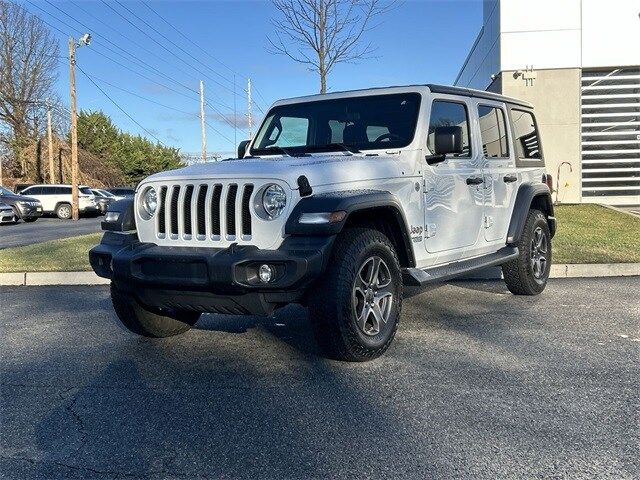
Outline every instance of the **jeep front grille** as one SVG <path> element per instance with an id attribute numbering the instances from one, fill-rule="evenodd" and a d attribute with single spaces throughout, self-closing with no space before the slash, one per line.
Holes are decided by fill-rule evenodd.
<path id="1" fill-rule="evenodd" d="M 209 184 L 195 183 L 162 185 L 157 189 L 159 203 L 155 223 L 156 236 L 160 239 L 188 241 L 208 240 L 216 242 L 223 242 L 252 239 L 252 220 L 250 202 L 254 188 L 254 184 L 223 183 Z"/>

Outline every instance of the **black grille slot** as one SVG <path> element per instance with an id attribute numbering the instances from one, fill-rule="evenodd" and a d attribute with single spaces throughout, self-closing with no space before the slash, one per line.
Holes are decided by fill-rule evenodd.
<path id="1" fill-rule="evenodd" d="M 236 198 L 238 187 L 236 184 L 231 184 L 229 188 L 226 201 L 226 217 L 227 235 L 236 235 L 235 205 Z"/>
<path id="2" fill-rule="evenodd" d="M 194 186 L 192 185 L 187 185 L 186 188 L 185 195 L 183 203 L 184 227 L 184 232 L 187 236 L 192 234 L 192 224 L 191 203 L 193 194 Z"/>
<path id="3" fill-rule="evenodd" d="M 170 225 L 171 230 L 171 234 L 178 235 L 178 199 L 180 190 L 180 186 L 175 186 L 172 190 L 171 194 L 170 207 L 171 227 Z"/>
<path id="4" fill-rule="evenodd" d="M 245 185 L 243 193 L 242 202 L 242 235 L 251 235 L 251 221 L 250 206 L 249 204 L 251 195 L 254 189 L 254 185 L 248 184 L 250 185 Z"/>
<path id="5" fill-rule="evenodd" d="M 205 216 L 205 202 L 206 196 L 208 189 L 208 185 L 201 185 L 198 192 L 196 209 L 197 215 L 197 221 L 198 235 L 206 235 Z"/>
<path id="6" fill-rule="evenodd" d="M 158 233 L 162 234 L 166 234 L 165 227 L 165 202 L 167 187 L 162 185 L 159 192 L 158 205 L 158 209 L 157 213 L 158 217 Z"/>
<path id="7" fill-rule="evenodd" d="M 221 193 L 222 189 L 221 185 L 215 185 L 214 187 L 211 204 L 211 209 L 212 235 L 221 235 L 220 214 L 220 209 Z"/>

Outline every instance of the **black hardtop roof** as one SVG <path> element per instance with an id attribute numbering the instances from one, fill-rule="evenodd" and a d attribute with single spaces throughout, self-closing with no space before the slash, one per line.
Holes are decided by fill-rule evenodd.
<path id="1" fill-rule="evenodd" d="M 425 85 L 434 93 L 439 93 L 472 97 L 504 102 L 529 108 L 533 108 L 533 105 L 525 101 L 491 92 L 461 87 L 432 84 Z"/>

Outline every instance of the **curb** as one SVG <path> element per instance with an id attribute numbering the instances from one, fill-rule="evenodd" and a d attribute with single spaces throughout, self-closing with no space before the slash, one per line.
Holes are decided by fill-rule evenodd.
<path id="1" fill-rule="evenodd" d="M 0 286 L 33 286 L 56 285 L 108 285 L 111 280 L 99 277 L 93 272 L 82 271 L 80 272 L 30 272 L 8 273 L 0 273 Z"/>
<path id="2" fill-rule="evenodd" d="M 32 272 L 0 273 L 0 286 L 30 286 L 65 285 L 108 285 L 110 280 L 98 276 L 93 272 L 81 271 L 83 272 Z M 640 276 L 640 263 L 617 263 L 613 264 L 555 264 L 551 266 L 550 278 L 587 278 L 610 277 Z M 461 278 L 469 280 L 494 280 L 502 278 L 500 267 L 492 267 Z"/>

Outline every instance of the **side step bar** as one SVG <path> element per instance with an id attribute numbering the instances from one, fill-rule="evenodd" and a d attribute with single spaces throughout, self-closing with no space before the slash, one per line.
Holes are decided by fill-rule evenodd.
<path id="1" fill-rule="evenodd" d="M 433 267 L 428 269 L 410 268 L 403 269 L 403 281 L 406 286 L 424 286 L 429 284 L 442 282 L 479 270 L 489 267 L 500 265 L 518 257 L 519 253 L 517 247 L 509 247 L 507 246 L 494 253 L 466 260 L 456 262 L 442 266 Z"/>

